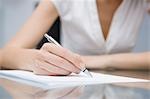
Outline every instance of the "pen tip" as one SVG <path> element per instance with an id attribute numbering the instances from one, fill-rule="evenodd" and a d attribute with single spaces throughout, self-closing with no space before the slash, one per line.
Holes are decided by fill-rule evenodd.
<path id="1" fill-rule="evenodd" d="M 90 77 L 93 77 L 91 73 L 90 73 L 87 69 L 83 72 Z"/>

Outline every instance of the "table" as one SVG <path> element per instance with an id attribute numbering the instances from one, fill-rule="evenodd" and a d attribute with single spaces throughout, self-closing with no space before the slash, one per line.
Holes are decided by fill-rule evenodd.
<path id="1" fill-rule="evenodd" d="M 48 89 L 44 89 L 33 86 L 20 83 L 6 79 L 2 78 L 0 78 L 0 99 L 150 99 L 150 82 L 144 83 L 139 82 L 135 83 L 122 83 L 106 84 L 88 85 L 84 86 L 68 87 L 62 88 Z M 113 70 L 107 71 L 97 70 L 93 70 L 91 71 L 97 72 L 109 74 L 132 77 L 145 79 L 150 80 L 149 73 L 149 71 L 138 71 L 120 70 Z"/>

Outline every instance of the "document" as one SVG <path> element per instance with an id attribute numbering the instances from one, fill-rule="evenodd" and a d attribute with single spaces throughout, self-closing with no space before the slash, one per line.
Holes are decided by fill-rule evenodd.
<path id="1" fill-rule="evenodd" d="M 28 71 L 16 70 L 1 70 L 0 73 L 0 78 L 4 78 L 8 79 L 27 84 L 38 87 L 47 88 L 55 88 L 60 87 L 77 86 L 87 85 L 100 84 L 105 84 L 118 83 L 135 82 L 148 82 L 148 80 L 134 78 L 119 76 L 111 75 L 107 74 L 97 73 L 91 72 L 92 76 L 93 76 L 92 78 L 90 77 L 85 76 L 83 73 L 77 74 L 72 74 L 68 76 L 46 76 L 36 75 L 33 73 Z"/>

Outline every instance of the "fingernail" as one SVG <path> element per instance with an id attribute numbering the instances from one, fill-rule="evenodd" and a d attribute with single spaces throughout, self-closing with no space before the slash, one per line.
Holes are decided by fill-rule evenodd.
<path id="1" fill-rule="evenodd" d="M 74 73 L 79 74 L 81 70 L 79 70 Z"/>
<path id="2" fill-rule="evenodd" d="M 75 73 L 79 74 L 81 71 L 82 70 L 79 70 Z"/>
<path id="3" fill-rule="evenodd" d="M 85 68 L 86 65 L 84 63 L 80 63 L 80 68 L 81 70 Z"/>

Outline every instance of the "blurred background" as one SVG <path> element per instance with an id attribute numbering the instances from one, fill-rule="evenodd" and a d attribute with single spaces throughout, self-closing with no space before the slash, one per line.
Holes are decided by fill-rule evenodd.
<path id="1" fill-rule="evenodd" d="M 2 47 L 9 41 L 11 37 L 15 35 L 15 34 L 20 28 L 23 24 L 29 17 L 32 13 L 34 11 L 35 7 L 40 0 L 0 0 L 0 47 Z M 134 50 L 136 52 L 146 51 L 150 50 L 150 14 L 147 14 L 145 18 L 144 19 L 144 25 L 140 28 L 139 37 L 137 41 L 137 44 Z"/>

